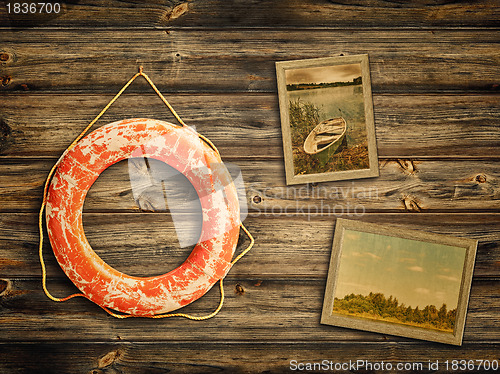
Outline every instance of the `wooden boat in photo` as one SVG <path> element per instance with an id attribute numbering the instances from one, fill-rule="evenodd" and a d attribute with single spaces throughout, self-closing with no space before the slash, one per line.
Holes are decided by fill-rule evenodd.
<path id="1" fill-rule="evenodd" d="M 308 135 L 304 143 L 304 150 L 307 154 L 318 155 L 324 163 L 327 159 L 337 151 L 345 138 L 347 127 L 345 119 L 341 117 L 325 120 L 319 123 Z"/>

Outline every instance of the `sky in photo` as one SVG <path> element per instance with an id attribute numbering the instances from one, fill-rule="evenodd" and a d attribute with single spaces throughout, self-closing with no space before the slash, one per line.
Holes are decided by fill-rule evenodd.
<path id="1" fill-rule="evenodd" d="M 340 267 L 336 284 L 335 297 L 341 298 L 350 293 L 366 295 L 371 292 L 384 294 L 387 298 L 391 295 L 407 306 L 423 308 L 427 305 L 435 305 L 438 309 L 444 302 L 449 310 L 457 307 L 459 293 L 466 252 L 465 248 L 437 244 L 349 230 L 345 230 L 341 252 Z"/>
<path id="2" fill-rule="evenodd" d="M 361 76 L 361 64 L 347 64 L 349 65 L 326 66 L 296 69 L 289 69 L 285 71 L 287 85 L 294 84 L 304 84 L 311 83 L 315 84 L 322 83 L 345 82 L 349 82 L 356 78 Z"/>

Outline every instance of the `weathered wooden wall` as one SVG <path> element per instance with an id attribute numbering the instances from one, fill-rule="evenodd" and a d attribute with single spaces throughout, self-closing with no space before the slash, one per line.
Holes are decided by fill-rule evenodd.
<path id="1" fill-rule="evenodd" d="M 499 0 L 333 1 L 320 0 L 234 1 L 217 0 L 161 1 L 73 0 L 64 3 L 60 16 L 28 17 L 9 16 L 3 3 L 0 14 L 0 372 L 4 373 L 127 373 L 288 372 L 290 359 L 306 362 L 358 360 L 409 362 L 461 359 L 498 359 L 500 349 L 500 91 L 500 4 Z M 141 65 L 186 121 L 217 144 L 225 160 L 241 167 L 246 184 L 250 213 L 246 223 L 257 239 L 255 248 L 228 274 L 226 304 L 218 316 L 202 323 L 183 320 L 115 320 L 87 300 L 74 300 L 61 304 L 50 302 L 42 292 L 37 254 L 37 215 L 45 176 L 62 151 Z M 344 207 L 363 206 L 365 213 L 353 219 L 477 239 L 479 243 L 463 346 L 456 347 L 321 325 L 319 319 L 336 215 L 307 215 L 307 209 L 322 203 Z M 285 185 L 274 61 L 361 53 L 369 53 L 380 164 L 380 178 L 303 186 L 297 197 Z M 124 161 L 106 170 L 89 193 L 83 217 L 87 235 L 100 256 L 120 270 L 135 275 L 159 274 L 179 264 L 187 252 L 176 247 L 172 222 L 167 213 L 141 213 L 132 197 Z M 101 124 L 128 117 L 172 118 L 145 82 L 138 80 L 102 119 Z M 74 290 L 50 254 L 50 247 L 46 245 L 49 286 L 55 295 L 66 295 Z M 186 311 L 203 314 L 216 306 L 219 292 L 215 288 Z"/>

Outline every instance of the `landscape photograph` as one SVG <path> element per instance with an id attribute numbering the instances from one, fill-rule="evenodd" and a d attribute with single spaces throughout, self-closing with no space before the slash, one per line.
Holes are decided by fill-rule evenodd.
<path id="1" fill-rule="evenodd" d="M 466 254 L 466 248 L 448 245 L 345 229 L 344 234 L 335 288 L 332 314 L 356 318 L 410 326 L 449 333 L 454 332 Z"/>
<path id="2" fill-rule="evenodd" d="M 294 175 L 312 174 L 339 171 L 365 169 L 369 168 L 369 159 L 364 104 L 361 63 L 291 69 L 285 70 L 292 146 L 294 171 Z"/>

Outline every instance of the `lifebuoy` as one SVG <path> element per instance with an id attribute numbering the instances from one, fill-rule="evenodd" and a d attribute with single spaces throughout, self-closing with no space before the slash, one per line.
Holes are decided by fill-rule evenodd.
<path id="1" fill-rule="evenodd" d="M 46 216 L 48 234 L 56 258 L 64 272 L 86 297 L 103 307 L 138 316 L 149 316 L 173 311 L 198 299 L 229 271 L 239 235 L 240 222 L 237 192 L 229 173 L 222 163 L 217 152 L 199 138 L 196 132 L 188 127 L 180 127 L 166 122 L 149 119 L 129 119 L 104 125 L 88 135 L 62 156 L 54 174 L 47 193 Z M 124 274 L 107 265 L 92 249 L 85 236 L 82 219 L 82 209 L 87 192 L 102 171 L 114 163 L 132 157 L 148 157 L 163 161 L 177 170 L 187 178 L 196 190 L 201 204 L 203 220 L 200 240 L 184 263 L 177 268 L 163 275 L 150 277 L 137 277 Z"/>

